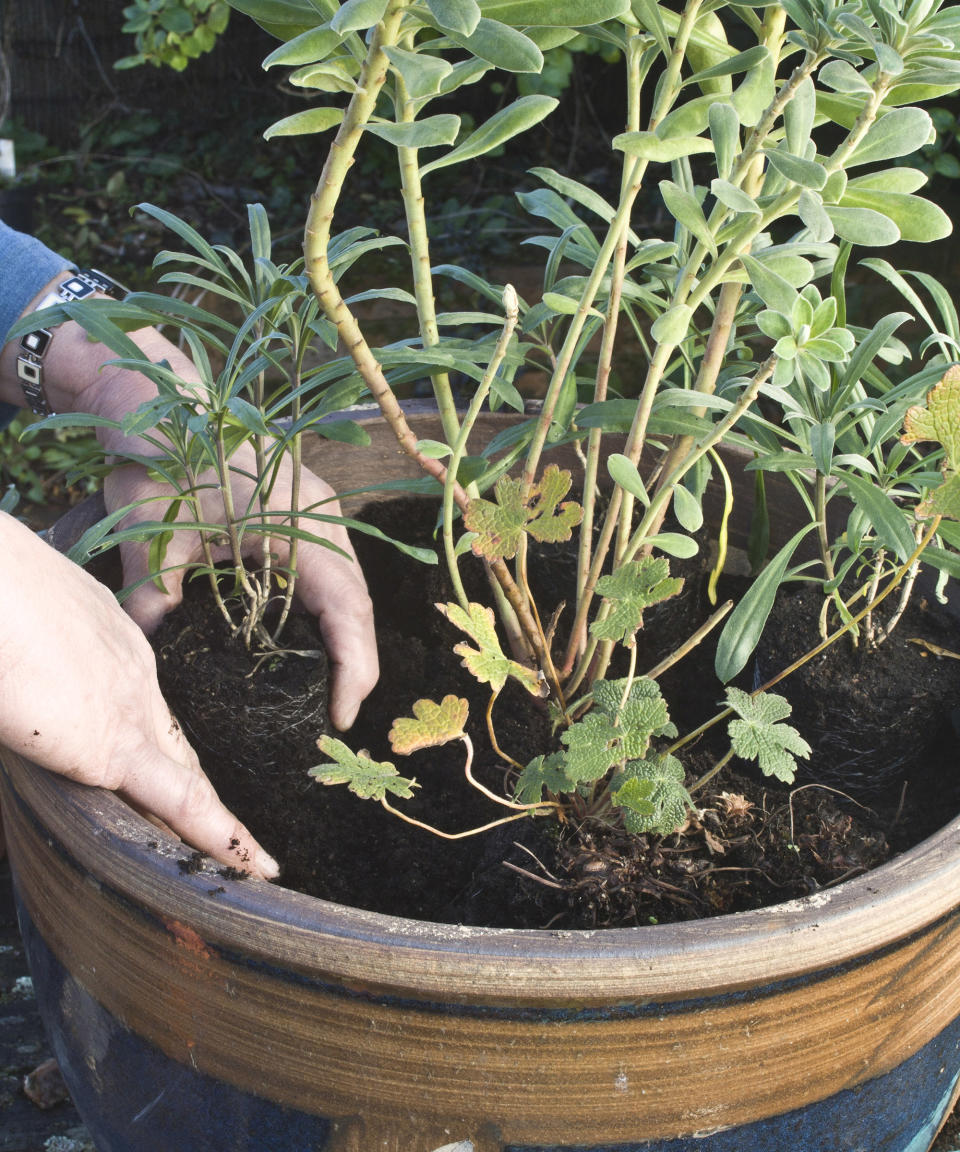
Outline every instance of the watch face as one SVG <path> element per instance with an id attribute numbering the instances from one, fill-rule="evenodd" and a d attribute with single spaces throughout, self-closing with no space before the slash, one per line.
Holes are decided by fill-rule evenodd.
<path id="1" fill-rule="evenodd" d="M 74 276 L 64 282 L 60 285 L 58 290 L 62 298 L 66 300 L 82 299 L 96 291 L 94 287 L 86 283 L 78 277 Z"/>
<path id="2" fill-rule="evenodd" d="M 46 352 L 52 337 L 51 329 L 38 329 L 23 336 L 20 341 L 20 346 L 23 350 L 36 356 L 42 358 Z"/>

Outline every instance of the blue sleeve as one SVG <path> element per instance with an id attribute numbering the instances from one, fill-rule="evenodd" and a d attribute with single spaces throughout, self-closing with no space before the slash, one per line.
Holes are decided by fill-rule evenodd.
<path id="1" fill-rule="evenodd" d="M 14 231 L 0 220 L 0 345 L 6 342 L 6 334 L 35 295 L 61 271 L 76 267 L 67 260 L 49 249 L 33 237 Z M 19 410 L 12 405 L 0 403 L 0 428 L 5 427 Z"/>

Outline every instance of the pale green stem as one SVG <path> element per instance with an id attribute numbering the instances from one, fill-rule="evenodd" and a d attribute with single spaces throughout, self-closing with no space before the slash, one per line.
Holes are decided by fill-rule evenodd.
<path id="1" fill-rule="evenodd" d="M 699 628 L 681 645 L 673 651 L 645 674 L 647 678 L 655 680 L 701 643 L 705 638 L 729 613 L 733 607 L 733 601 L 727 601 L 716 610 L 703 625 Z"/>
<path id="2" fill-rule="evenodd" d="M 596 404 L 606 399 L 616 342 L 629 237 L 629 221 L 625 220 L 621 228 L 614 256 L 611 279 L 611 288 L 597 368 L 593 399 Z M 583 485 L 583 520 L 580 530 L 577 575 L 577 604 L 581 601 L 590 575 L 593 544 L 593 528 L 603 435 L 601 429 L 591 429 L 588 439 Z M 626 131 L 639 131 L 641 113 L 642 55 L 639 37 L 628 40 L 628 75 Z M 569 650 L 582 651 L 586 643 L 585 619 L 581 624 L 579 634 L 570 638 Z M 629 194 L 630 168 L 625 155 L 621 175 L 621 199 Z"/>
<path id="3" fill-rule="evenodd" d="M 297 581 L 297 565 L 300 541 L 293 534 L 289 538 L 288 570 L 282 608 L 278 624 L 273 636 L 275 642 L 278 638 L 291 612 Z M 293 439 L 290 449 L 292 470 L 290 502 L 290 526 L 295 531 L 299 525 L 299 507 L 302 466 L 302 436 L 298 433 Z M 293 351 L 294 363 L 292 383 L 291 420 L 295 426 L 301 415 L 301 400 L 300 389 L 303 360 L 307 345 L 302 339 L 302 332 L 298 318 L 294 318 L 296 337 Z"/>
<path id="4" fill-rule="evenodd" d="M 703 243 L 696 244 L 672 298 L 671 307 L 685 302 L 694 312 L 724 278 L 737 260 L 750 249 L 755 238 L 795 205 L 800 193 L 796 189 L 783 194 L 717 256 L 708 272 L 698 282 L 695 275 L 708 251 Z M 754 132 L 738 163 L 736 179 L 742 182 L 748 178 L 751 163 L 759 154 L 759 149 L 801 81 L 811 74 L 820 62 L 820 58 L 809 58 L 793 72 Z M 653 399 L 667 364 L 677 345 L 658 345 L 651 364 L 641 400 L 629 435 L 625 453 L 634 463 L 638 462 L 645 439 Z M 847 137 L 824 166 L 828 172 L 838 170 L 860 142 L 874 121 L 889 81 L 881 75 L 872 94 Z M 632 515 L 633 497 L 625 492 L 619 512 L 621 531 L 620 559 Z M 710 218 L 710 228 L 716 234 L 729 211 L 718 204 Z M 713 387 L 708 376 L 697 382 L 701 392 Z M 723 333 L 718 331 L 718 338 L 727 341 Z"/>
<path id="5" fill-rule="evenodd" d="M 626 191 L 621 198 L 581 297 L 577 312 L 573 316 L 546 395 L 538 424 L 528 452 L 524 473 L 525 485 L 532 485 L 559 397 L 573 360 L 574 353 L 588 315 L 617 247 L 621 230 L 629 221 L 635 199 L 639 193 L 648 162 L 632 157 L 624 184 Z M 650 130 L 666 115 L 678 96 L 681 86 L 681 70 L 689 39 L 704 0 L 688 0 L 681 19 L 668 63 L 660 84 L 658 100 L 650 119 Z"/>
<path id="6" fill-rule="evenodd" d="M 617 725 L 619 725 L 619 719 L 629 700 L 631 690 L 636 676 L 637 654 L 637 648 L 634 637 L 634 642 L 630 645 L 629 652 L 629 665 L 618 711 Z"/>
<path id="7" fill-rule="evenodd" d="M 443 484 L 446 473 L 444 465 L 423 455 L 417 447 L 417 437 L 410 428 L 398 400 L 365 338 L 356 318 L 342 299 L 329 265 L 328 251 L 334 211 L 365 126 L 373 114 L 380 93 L 386 81 L 389 64 L 384 48 L 397 43 L 405 0 L 390 0 L 383 19 L 372 31 L 367 54 L 358 81 L 326 160 L 317 187 L 312 196 L 304 234 L 305 269 L 316 297 L 327 318 L 337 327 L 338 333 L 394 434 L 402 451 L 416 461 L 423 471 Z M 466 494 L 458 484 L 454 494 L 461 509 L 469 503 Z"/>
<path id="8" fill-rule="evenodd" d="M 412 818 L 398 809 L 393 807 L 385 797 L 379 802 L 391 814 L 414 826 L 425 830 L 443 839 L 456 840 L 473 836 L 509 822 L 525 818 L 537 811 L 556 810 L 560 805 L 554 801 L 544 801 L 528 805 L 517 804 L 497 795 L 478 782 L 472 774 L 473 747 L 469 737 L 464 734 L 461 739 L 466 749 L 465 775 L 470 784 L 485 796 L 501 806 L 514 810 L 516 814 L 458 833 L 447 833 L 431 825 Z"/>
<path id="9" fill-rule="evenodd" d="M 700 458 L 716 446 L 754 402 L 761 388 L 772 372 L 777 361 L 771 356 L 760 369 L 732 409 L 686 457 L 675 466 L 651 501 L 640 523 L 617 562 L 624 563 L 632 559 L 643 545 L 650 532 L 650 525 L 658 520 L 663 506 L 669 502 L 673 489 Z M 576 688 L 587 674 L 598 646 L 594 640 L 589 646 L 567 687 L 568 693 Z M 601 677 L 609 663 L 613 645 L 606 641 L 600 648 L 597 664 L 592 673 L 597 678 Z M 597 618 L 604 618 L 605 614 L 602 606 Z"/>
<path id="10" fill-rule="evenodd" d="M 468 439 L 505 357 L 518 322 L 519 306 L 517 295 L 511 284 L 504 288 L 503 299 L 505 315 L 503 327 L 492 357 L 453 441 L 453 450 L 450 456 L 443 494 L 443 540 L 448 569 L 457 599 L 465 610 L 468 606 L 469 601 L 464 589 L 458 568 L 453 532 L 454 510 L 454 485 L 460 464 L 467 450 Z"/>
<path id="11" fill-rule="evenodd" d="M 401 186 L 410 243 L 413 284 L 422 341 L 425 348 L 437 346 L 440 340 L 436 314 L 429 245 L 429 239 L 419 167 L 418 149 L 400 146 L 398 150 L 401 178 Z M 454 443 L 460 429 L 448 373 L 438 371 L 431 376 L 434 395 L 447 443 Z M 414 121 L 416 108 L 408 93 L 402 77 L 398 72 L 395 79 L 397 98 L 396 103 L 399 122 L 408 123 Z"/>
<path id="12" fill-rule="evenodd" d="M 248 605 L 243 623 L 240 629 L 247 645 L 259 618 L 262 590 L 256 587 L 249 574 L 244 563 L 241 540 L 237 528 L 238 520 L 236 514 L 229 464 L 226 454 L 224 439 L 223 422 L 222 418 L 218 421 L 215 439 L 218 463 L 218 472 L 225 517 L 225 526 L 230 546 L 233 566 L 241 586 L 248 599 Z"/>

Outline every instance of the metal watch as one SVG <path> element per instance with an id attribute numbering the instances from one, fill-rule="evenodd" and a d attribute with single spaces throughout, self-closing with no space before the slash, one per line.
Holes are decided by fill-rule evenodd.
<path id="1" fill-rule="evenodd" d="M 53 414 L 44 386 L 43 360 L 48 350 L 54 334 L 53 328 L 41 328 L 23 335 L 19 342 L 20 352 L 17 359 L 17 374 L 27 405 L 35 415 L 48 416 Z M 41 299 L 35 312 L 65 302 L 80 300 L 99 292 L 120 300 L 128 291 L 116 281 L 96 269 L 84 269 L 73 274 Z"/>

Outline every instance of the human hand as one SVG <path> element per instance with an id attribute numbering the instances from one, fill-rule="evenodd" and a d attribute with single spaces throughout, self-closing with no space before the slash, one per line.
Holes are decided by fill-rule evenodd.
<path id="1" fill-rule="evenodd" d="M 341 525 L 305 520 L 302 526 L 341 549 L 340 553 L 319 543 L 299 540 L 296 556 L 296 596 L 301 605 L 317 619 L 334 674 L 329 710 L 332 723 L 341 730 L 351 727 L 361 703 L 377 681 L 379 671 L 372 607 L 362 572 L 345 529 Z M 149 634 L 159 623 L 162 616 L 181 602 L 184 567 L 203 559 L 199 533 L 188 529 L 173 533 L 166 550 L 163 579 L 165 591 L 146 578 L 150 573 L 148 546 L 142 543 L 124 543 L 120 547 L 125 585 L 141 582 L 125 601 L 126 611 Z M 113 470 L 105 479 L 104 494 L 108 512 L 130 505 L 138 505 L 123 521 L 124 528 L 142 520 L 160 520 L 170 488 L 149 478 L 140 466 L 127 466 Z M 332 489 L 306 468 L 300 478 L 299 506 L 333 516 L 341 515 Z M 235 500 L 244 508 L 254 489 L 246 474 L 255 470 L 246 445 L 233 457 Z M 212 486 L 201 491 L 202 515 L 207 522 L 222 522 L 224 513 L 219 490 Z M 283 495 L 290 492 L 290 465 L 287 459 L 281 465 L 272 503 L 279 513 L 290 504 Z M 289 560 L 289 547 L 283 536 L 275 536 L 269 544 L 282 568 Z M 244 536 L 244 555 L 256 556 L 264 538 L 255 532 Z M 231 559 L 228 544 L 212 548 L 214 560 Z"/>
<path id="2" fill-rule="evenodd" d="M 113 596 L 88 574 L 50 548 L 10 516 L 0 512 L 0 684 L 0 742 L 46 768 L 81 783 L 113 789 L 140 811 L 157 817 L 186 842 L 220 861 L 268 879 L 278 876 L 278 866 L 237 819 L 223 806 L 161 695 L 152 651 L 138 625 L 121 610 Z"/>

